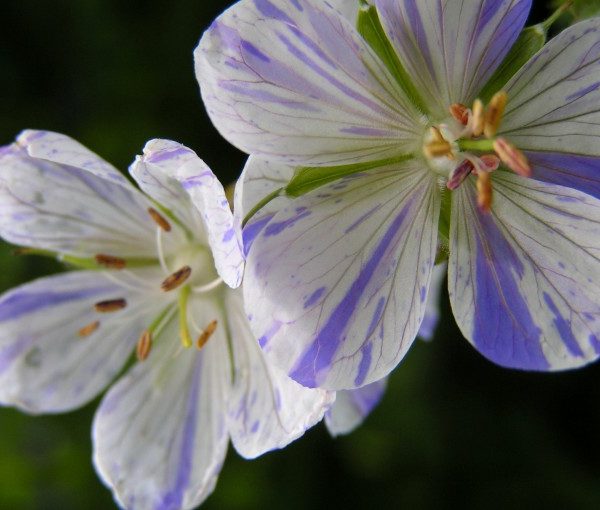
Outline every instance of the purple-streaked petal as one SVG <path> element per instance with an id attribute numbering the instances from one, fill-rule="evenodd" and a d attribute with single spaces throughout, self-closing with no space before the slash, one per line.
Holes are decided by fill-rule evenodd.
<path id="1" fill-rule="evenodd" d="M 83 256 L 90 256 L 100 253 L 122 256 L 146 256 L 154 250 L 152 222 L 146 210 L 149 204 L 145 197 L 130 185 L 125 186 L 112 179 L 99 176 L 103 172 L 89 170 L 90 166 L 100 167 L 101 163 L 93 159 L 87 166 L 75 167 L 74 163 L 86 158 L 73 158 L 73 164 L 61 164 L 31 156 L 31 146 L 20 141 L 30 133 L 26 132 L 18 141 L 0 152 L 0 235 L 11 243 Z M 63 154 L 56 148 L 55 159 L 68 160 L 72 153 Z"/>
<path id="2" fill-rule="evenodd" d="M 288 377 L 280 370 L 269 363 L 252 333 L 243 306 L 241 290 L 226 292 L 226 303 L 234 363 L 235 375 L 232 393 L 228 403 L 228 424 L 233 444 L 239 454 L 246 458 L 253 458 L 270 450 L 283 447 L 299 437 L 309 428 L 318 423 L 335 399 L 335 393 L 323 390 L 305 388 Z"/>
<path id="3" fill-rule="evenodd" d="M 420 143 L 422 128 L 417 114 L 388 70 L 358 33 L 352 24 L 326 2 L 311 0 L 241 0 L 219 17 L 205 34 L 195 52 L 196 72 L 205 105 L 211 118 L 224 137 L 246 152 L 289 163 L 324 165 L 351 163 L 394 156 L 414 151 Z"/>
<path id="4" fill-rule="evenodd" d="M 439 203 L 435 176 L 423 169 L 420 162 L 408 162 L 344 178 L 304 195 L 279 212 L 256 238 L 249 252 L 244 285 L 246 305 L 253 331 L 271 360 L 302 385 L 337 390 L 361 387 L 388 374 L 402 358 L 414 339 L 423 318 L 431 273 L 435 257 Z"/>
<path id="5" fill-rule="evenodd" d="M 447 273 L 447 264 L 444 262 L 435 266 L 432 272 L 429 294 L 426 305 L 425 314 L 417 335 L 424 340 L 432 340 L 440 317 L 440 296 L 444 280 Z"/>
<path id="6" fill-rule="evenodd" d="M 600 106 L 600 20 L 596 18 L 570 27 L 553 39 L 517 73 L 507 86 L 509 100 L 500 132 L 527 154 L 533 169 L 533 178 L 577 189 L 600 198 Z"/>
<path id="7" fill-rule="evenodd" d="M 600 354 L 600 207 L 600 201 L 578 191 L 523 178 L 507 172 L 495 172 L 494 177 L 494 200 L 490 214 L 478 212 L 474 179 L 470 179 L 454 192 L 452 216 L 449 273 L 449 289 L 452 306 L 458 324 L 466 338 L 485 356 L 499 365 L 530 370 L 557 370 L 578 367 L 596 359 Z"/>
<path id="8" fill-rule="evenodd" d="M 325 415 L 325 423 L 328 431 L 333 437 L 350 433 L 363 423 L 363 422 L 382 399 L 387 383 L 387 378 L 385 378 L 354 390 L 344 390 L 336 392 L 336 400 L 331 408 Z"/>
<path id="9" fill-rule="evenodd" d="M 141 332 L 149 324 L 157 310 L 145 295 L 123 288 L 98 272 L 79 271 L 39 279 L 11 290 L 0 297 L 0 402 L 5 405 L 13 405 L 31 413 L 66 411 L 81 406 L 96 396 L 117 374 L 127 360 Z M 94 311 L 94 304 L 101 301 L 125 297 L 128 305 L 124 310 L 103 314 Z M 99 328 L 88 337 L 81 337 L 78 330 L 98 320 Z"/>
<path id="10" fill-rule="evenodd" d="M 56 132 L 32 130 L 25 130 L 17 137 L 17 143 L 26 150 L 32 158 L 42 159 L 63 166 L 69 166 L 84 170 L 100 178 L 131 188 L 131 184 L 117 169 L 75 140 L 65 135 Z"/>
<path id="11" fill-rule="evenodd" d="M 354 25 L 356 22 L 359 10 L 360 0 L 327 0 L 328 4 L 335 9 Z"/>
<path id="12" fill-rule="evenodd" d="M 431 105 L 434 116 L 440 119 L 448 116 L 448 107 L 454 103 L 471 104 L 474 99 L 506 55 L 525 24 L 532 0 L 392 0 L 375 0 L 382 24 L 401 61 L 427 104 Z"/>
<path id="13" fill-rule="evenodd" d="M 217 271 L 228 286 L 235 287 L 240 285 L 243 272 L 243 255 L 241 245 L 234 229 L 233 216 L 222 185 L 210 169 L 193 151 L 178 143 L 166 140 L 151 140 L 145 145 L 143 157 L 138 157 L 131 170 L 132 174 L 144 189 L 159 201 L 163 200 L 166 206 L 173 209 L 189 227 L 195 229 L 200 238 L 205 236 L 212 251 Z M 197 211 L 199 220 L 193 211 Z"/>
<path id="14" fill-rule="evenodd" d="M 138 364 L 111 388 L 98 409 L 93 425 L 94 459 L 96 468 L 105 483 L 110 487 L 121 506 L 130 510 L 145 509 L 175 510 L 196 508 L 213 491 L 225 456 L 228 440 L 225 418 L 225 409 L 230 373 L 226 342 L 222 328 L 218 327 L 213 336 L 201 351 L 183 348 L 177 335 L 177 321 L 173 321 L 158 338 L 147 360 Z M 198 321 L 221 316 L 216 307 L 208 301 L 196 316 Z"/>
<path id="15" fill-rule="evenodd" d="M 240 241 L 244 247 L 244 253 L 247 254 L 253 241 L 279 209 L 283 208 L 290 202 L 291 198 L 286 196 L 281 196 L 271 201 L 264 207 L 255 213 L 242 230 L 242 224 L 245 217 L 252 209 L 259 202 L 277 189 L 285 186 L 292 179 L 294 172 L 294 167 L 278 162 L 266 160 L 256 156 L 250 156 L 236 185 L 234 200 L 234 222 L 237 234 L 243 233 Z"/>

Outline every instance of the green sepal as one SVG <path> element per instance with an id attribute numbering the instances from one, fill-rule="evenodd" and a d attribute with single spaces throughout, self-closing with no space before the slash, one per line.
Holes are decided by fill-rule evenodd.
<path id="1" fill-rule="evenodd" d="M 390 71 L 411 102 L 423 113 L 428 113 L 427 107 L 400 61 L 381 24 L 376 7 L 369 4 L 363 0 L 360 0 L 361 3 L 357 19 L 357 30 Z"/>
<path id="2" fill-rule="evenodd" d="M 402 155 L 396 157 L 379 160 L 353 164 L 327 167 L 301 167 L 297 168 L 295 173 L 291 180 L 284 189 L 285 195 L 293 197 L 298 197 L 324 185 L 350 175 L 361 172 L 413 159 L 413 155 Z"/>
<path id="3" fill-rule="evenodd" d="M 548 19 L 541 23 L 525 28 L 521 33 L 500 65 L 486 84 L 481 91 L 478 96 L 484 103 L 488 103 L 496 92 L 502 90 L 511 78 L 543 47 L 547 40 L 548 31 L 555 22 L 569 7 L 570 3 L 566 2 L 561 5 Z"/>

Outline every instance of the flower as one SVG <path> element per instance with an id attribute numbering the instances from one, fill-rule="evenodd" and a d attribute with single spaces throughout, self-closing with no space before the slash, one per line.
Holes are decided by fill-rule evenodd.
<path id="1" fill-rule="evenodd" d="M 79 270 L 39 279 L 5 293 L 0 299 L 0 402 L 33 413 L 65 411 L 83 405 L 101 392 L 123 369 L 134 351 L 138 359 L 105 395 L 93 421 L 94 459 L 97 470 L 122 506 L 131 509 L 175 509 L 196 507 L 213 491 L 230 439 L 241 456 L 251 458 L 289 443 L 322 418 L 335 396 L 331 393 L 305 389 L 268 364 L 251 333 L 243 309 L 241 291 L 226 286 L 239 286 L 244 262 L 233 228 L 233 218 L 221 184 L 191 149 L 167 140 L 150 140 L 129 171 L 144 193 L 133 187 L 118 171 L 72 139 L 56 133 L 25 130 L 12 145 L 0 149 L 0 236 L 23 247 L 24 252 L 53 255 Z"/>
<path id="2" fill-rule="evenodd" d="M 599 176 L 600 22 L 597 18 L 574 25 L 550 41 L 489 99 L 488 107 L 476 99 L 522 30 L 531 4 L 530 0 L 422 0 L 375 0 L 377 19 L 371 18 L 371 44 L 329 3 L 309 0 L 241 0 L 221 15 L 205 33 L 195 53 L 197 75 L 205 105 L 216 127 L 232 143 L 251 155 L 239 193 L 246 196 L 248 183 L 263 177 L 264 159 L 278 176 L 279 189 L 266 196 L 254 195 L 244 231 L 248 248 L 244 291 L 253 329 L 269 358 L 303 386 L 336 389 L 359 388 L 388 374 L 406 354 L 422 322 L 432 272 L 440 244 L 449 251 L 449 292 L 454 315 L 463 334 L 485 357 L 502 366 L 531 370 L 556 370 L 578 367 L 598 358 L 600 351 L 600 180 Z"/>

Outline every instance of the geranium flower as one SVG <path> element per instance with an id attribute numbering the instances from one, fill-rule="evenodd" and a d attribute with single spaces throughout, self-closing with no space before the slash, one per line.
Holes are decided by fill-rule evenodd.
<path id="1" fill-rule="evenodd" d="M 195 53 L 197 74 L 206 108 L 219 131 L 241 150 L 292 169 L 283 175 L 280 189 L 254 202 L 244 234 L 250 240 L 244 290 L 253 330 L 271 359 L 302 385 L 335 389 L 360 387 L 386 376 L 406 354 L 422 322 L 438 245 L 446 245 L 449 252 L 449 294 L 460 330 L 481 354 L 502 366 L 531 370 L 556 370 L 583 366 L 600 354 L 600 224 L 599 179 L 600 22 L 597 18 L 574 25 L 553 39 L 492 96 L 487 107 L 476 98 L 523 28 L 530 8 L 530 0 L 375 0 L 382 35 L 377 53 L 346 18 L 327 3 L 310 0 L 241 0 L 219 17 L 203 37 Z M 273 206 L 268 217 L 255 214 Z M 248 167 L 248 179 L 261 172 Z M 265 221 L 258 229 L 255 217 Z"/>
<path id="2" fill-rule="evenodd" d="M 244 261 L 233 228 L 233 218 L 222 187 L 210 170 L 190 149 L 166 140 L 151 140 L 129 170 L 143 192 L 133 187 L 118 171 L 72 139 L 55 133 L 25 130 L 12 145 L 0 149 L 0 236 L 29 252 L 55 256 L 79 270 L 39 279 L 5 293 L 0 299 L 0 401 L 31 413 L 62 412 L 81 406 L 99 394 L 123 369 L 134 351 L 139 359 L 109 390 L 98 409 L 93 425 L 94 459 L 98 472 L 122 506 L 131 509 L 175 509 L 196 507 L 213 491 L 230 437 L 240 455 L 250 458 L 289 443 L 321 418 L 335 396 L 329 392 L 305 389 L 268 364 L 250 331 L 243 309 L 241 291 L 229 288 L 240 284 Z"/>

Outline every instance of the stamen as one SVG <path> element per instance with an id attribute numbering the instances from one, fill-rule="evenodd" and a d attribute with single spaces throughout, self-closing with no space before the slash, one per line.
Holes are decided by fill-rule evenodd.
<path id="1" fill-rule="evenodd" d="M 473 171 L 474 167 L 473 163 L 469 160 L 464 160 L 461 164 L 456 167 L 451 173 L 446 186 L 450 190 L 455 190 L 470 174 Z"/>
<path id="2" fill-rule="evenodd" d="M 472 115 L 470 120 L 471 124 L 471 128 L 473 137 L 478 137 L 482 135 L 484 130 L 484 106 L 482 100 L 476 99 L 473 104 Z"/>
<path id="3" fill-rule="evenodd" d="M 482 212 L 487 213 L 490 211 L 491 207 L 493 193 L 492 189 L 491 178 L 490 173 L 485 172 L 481 172 L 478 174 L 477 185 L 477 202 L 479 207 Z"/>
<path id="4" fill-rule="evenodd" d="M 183 284 L 190 276 L 192 271 L 190 267 L 186 265 L 181 268 L 166 278 L 161 284 L 161 289 L 166 292 L 173 290 Z"/>
<path id="5" fill-rule="evenodd" d="M 190 334 L 189 329 L 187 317 L 187 304 L 189 296 L 190 290 L 190 286 L 186 286 L 180 291 L 178 300 L 179 310 L 179 330 L 181 342 L 184 348 L 190 348 L 193 344 Z"/>
<path id="6" fill-rule="evenodd" d="M 117 311 L 122 309 L 126 307 L 127 303 L 124 298 L 119 298 L 117 299 L 107 300 L 99 302 L 94 305 L 95 310 L 100 313 L 107 313 Z"/>
<path id="7" fill-rule="evenodd" d="M 442 142 L 432 142 L 424 146 L 424 153 L 426 157 L 430 159 L 433 158 L 447 156 L 452 156 L 451 144 L 446 141 Z"/>
<path id="8" fill-rule="evenodd" d="M 120 270 L 126 267 L 126 260 L 122 258 L 104 254 L 98 254 L 94 256 L 97 264 L 111 269 L 116 269 Z"/>
<path id="9" fill-rule="evenodd" d="M 493 138 L 496 134 L 502 119 L 508 98 L 506 91 L 500 91 L 493 96 L 489 104 L 485 114 L 484 131 L 485 138 Z"/>
<path id="10" fill-rule="evenodd" d="M 217 320 L 213 320 L 208 324 L 206 328 L 202 331 L 197 340 L 196 345 L 199 350 L 205 345 L 216 330 L 218 324 Z"/>
<path id="11" fill-rule="evenodd" d="M 504 138 L 497 138 L 494 142 L 493 146 L 495 151 L 503 162 L 507 166 L 516 173 L 524 177 L 531 177 L 531 168 L 525 155 L 518 149 Z"/>
<path id="12" fill-rule="evenodd" d="M 464 105 L 459 103 L 455 103 L 450 106 L 449 110 L 452 116 L 460 123 L 465 126 L 468 124 L 469 116 L 469 112 L 468 108 Z"/>
<path id="13" fill-rule="evenodd" d="M 156 240 L 157 252 L 160 265 L 165 274 L 170 274 L 164 255 L 164 252 L 162 244 L 162 234 L 163 230 L 158 226 L 156 229 Z"/>
<path id="14" fill-rule="evenodd" d="M 153 220 L 163 231 L 167 232 L 171 232 L 171 225 L 156 209 L 152 208 L 148 208 L 148 212 Z"/>
<path id="15" fill-rule="evenodd" d="M 84 338 L 89 336 L 98 329 L 100 325 L 100 321 L 95 321 L 81 328 L 78 332 L 79 336 L 83 338 Z"/>
<path id="16" fill-rule="evenodd" d="M 494 171 L 498 169 L 500 163 L 500 159 L 496 155 L 492 154 L 485 154 L 479 157 L 485 166 L 485 171 L 490 172 Z"/>
<path id="17" fill-rule="evenodd" d="M 203 293 L 208 292 L 218 287 L 223 281 L 221 277 L 219 277 L 205 285 L 193 287 L 192 290 L 196 293 Z"/>
<path id="18" fill-rule="evenodd" d="M 152 347 L 152 336 L 149 330 L 145 330 L 141 335 L 137 343 L 136 348 L 136 356 L 139 361 L 145 361 L 148 357 Z"/>

